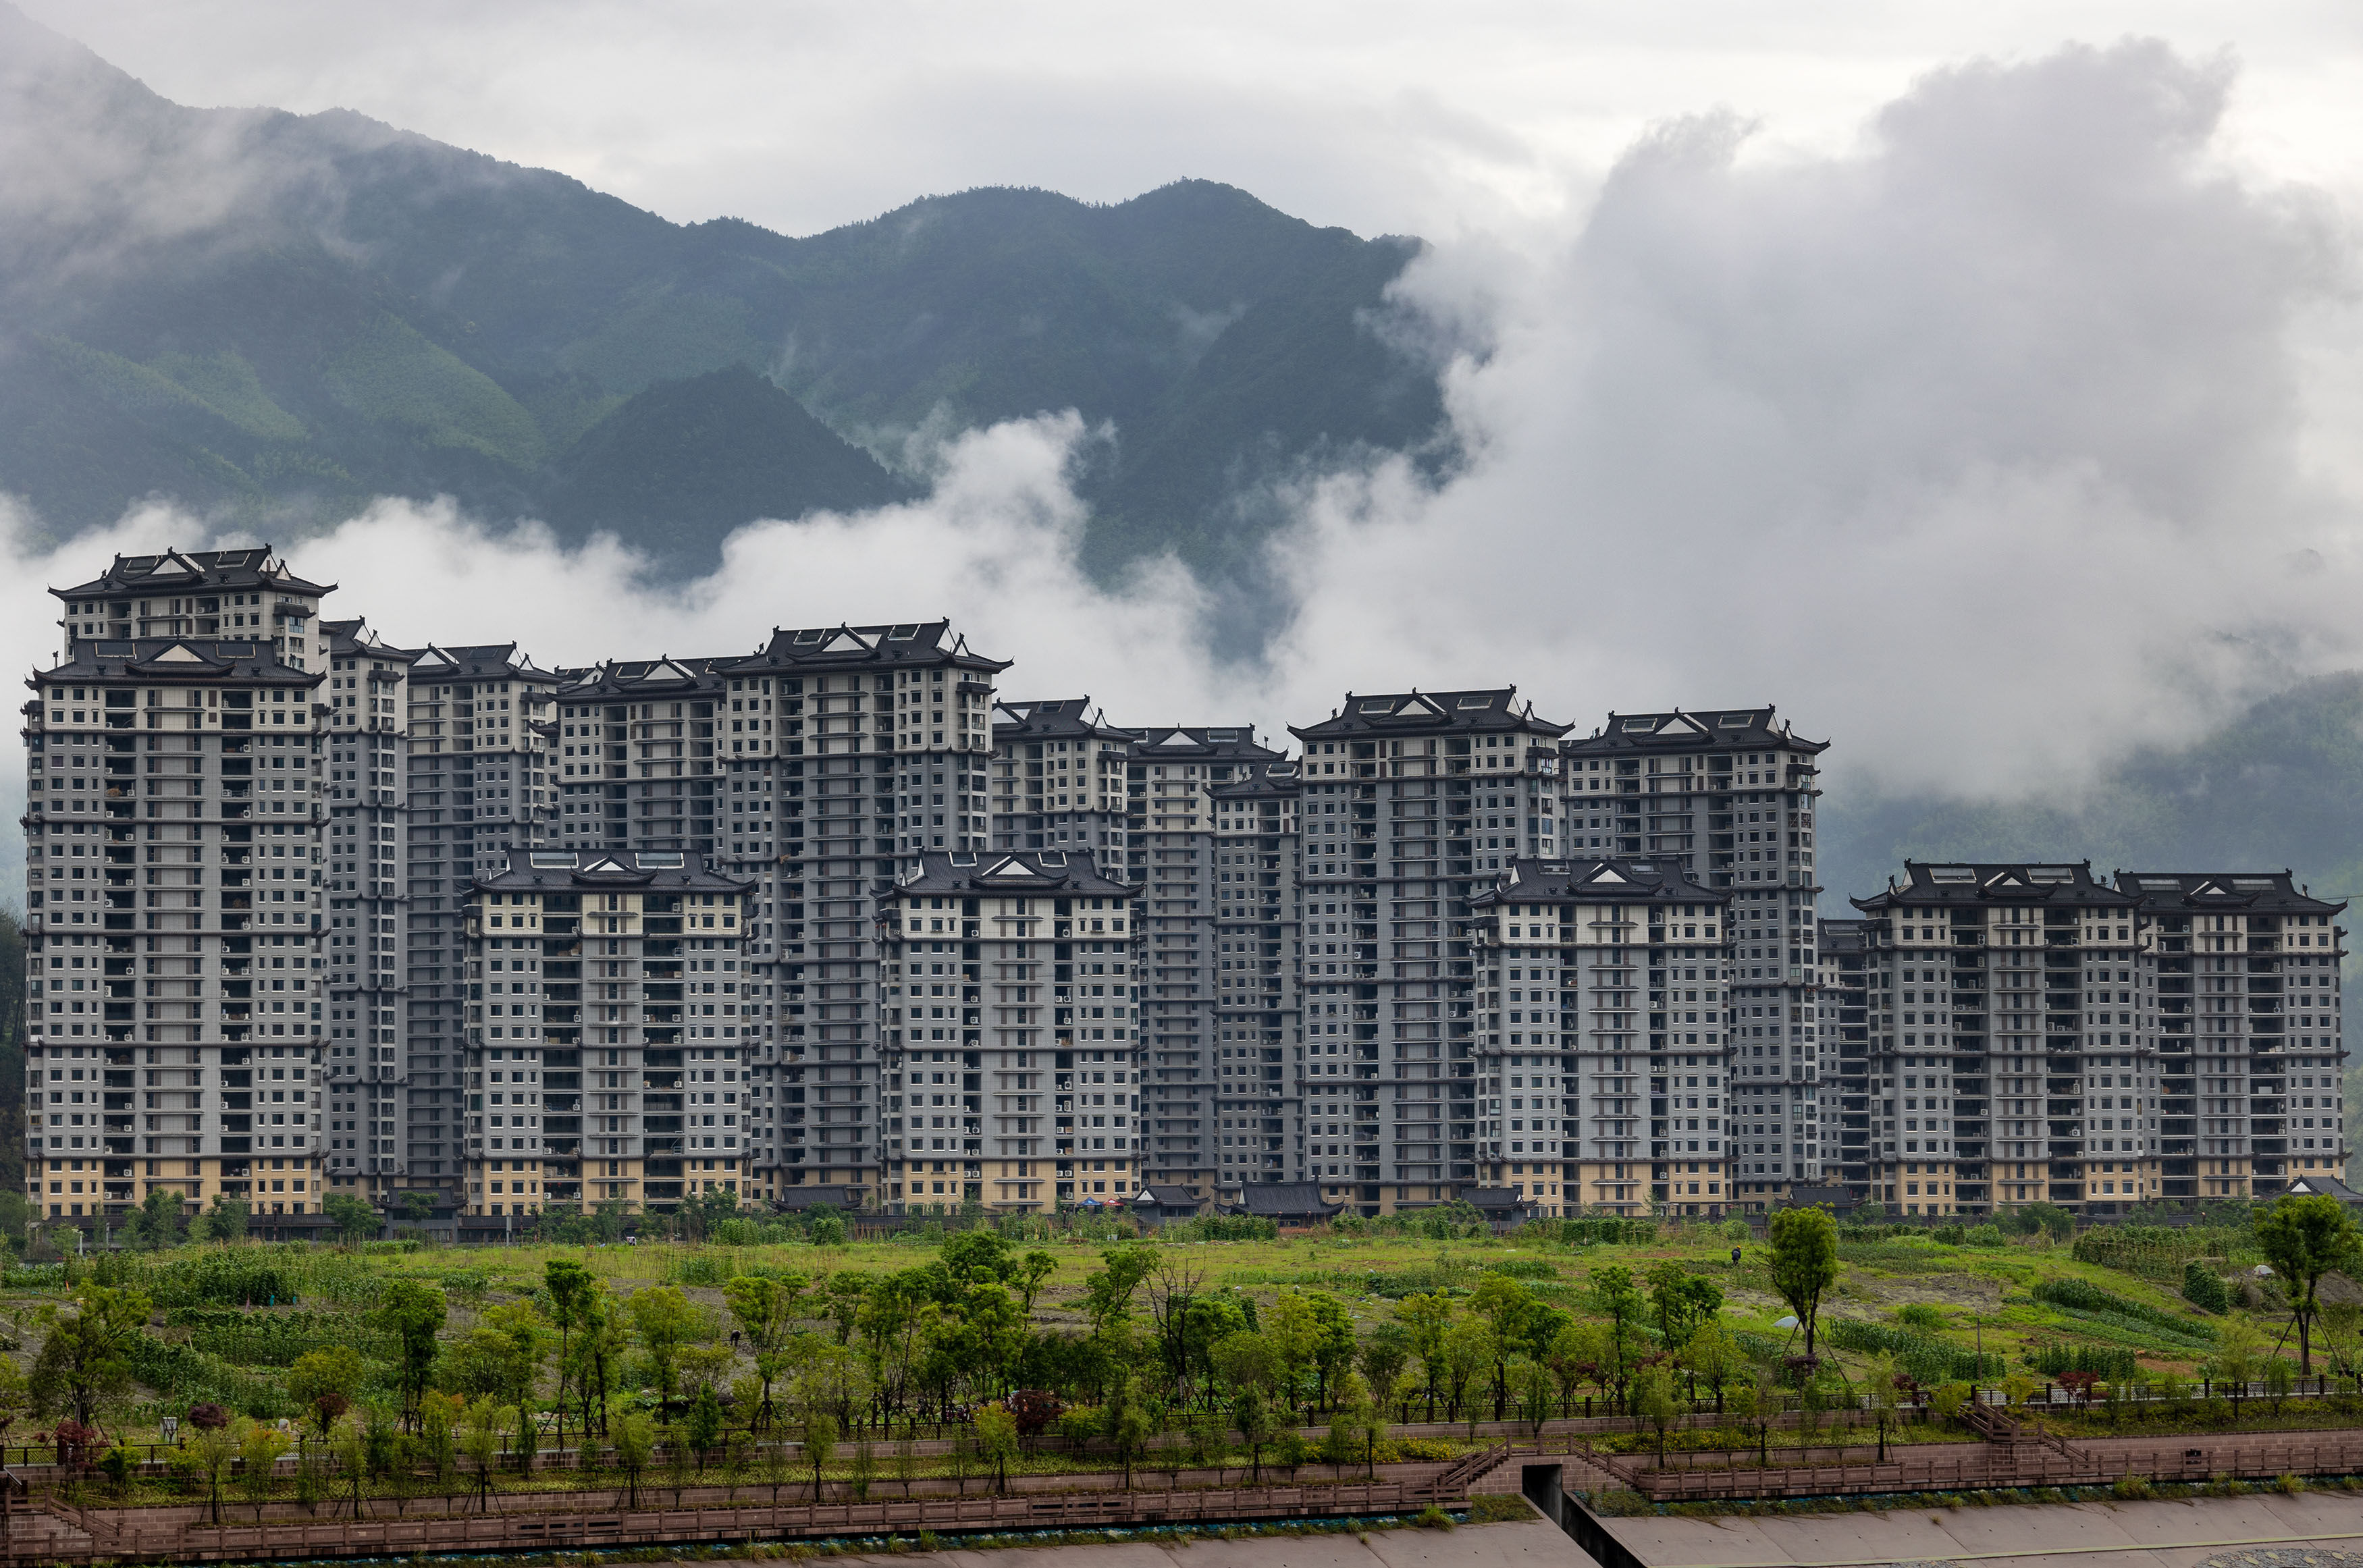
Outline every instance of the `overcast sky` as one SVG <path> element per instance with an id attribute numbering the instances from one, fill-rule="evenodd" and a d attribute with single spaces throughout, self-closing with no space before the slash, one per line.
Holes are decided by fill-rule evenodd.
<path id="1" fill-rule="evenodd" d="M 327 5 L 263 0 L 28 0 L 28 9 L 180 103 L 349 108 L 501 157 L 555 168 L 682 221 L 733 214 L 798 234 L 870 216 L 925 193 L 1006 182 L 1115 201 L 1183 175 L 1230 181 L 1303 217 L 1438 241 L 1403 279 L 1388 331 L 1436 347 L 1466 469 L 1434 489 L 1388 461 L 1309 477 L 1277 499 L 1295 519 L 1274 550 L 1293 613 L 1258 662 L 1214 657 L 1197 584 L 1170 564 L 1111 587 L 1074 565 L 1083 517 L 1065 465 L 1100 436 L 1059 411 L 957 439 L 931 497 L 865 517 L 767 522 L 741 531 L 715 578 L 652 592 L 612 548 L 568 553 L 515 522 L 389 501 L 294 553 L 299 570 L 349 585 L 336 604 L 409 645 L 519 637 L 544 664 L 752 647 L 770 626 L 948 614 L 1013 670 L 1014 696 L 1096 695 L 1123 722 L 1305 723 L 1360 691 L 1519 683 L 1551 718 L 1592 727 L 1609 712 L 1777 702 L 1831 752 L 1839 793 L 2000 797 L 2067 789 L 2137 745 L 2184 743 L 2292 679 L 2363 666 L 2363 6 L 1789 5 L 1496 6 L 1089 6 Z M 0 640 L 21 667 L 56 642 L 39 584 L 80 579 L 105 549 L 205 541 L 210 524 L 152 508 L 62 549 L 0 496 Z"/>
<path id="2" fill-rule="evenodd" d="M 26 9 L 180 103 L 349 109 L 498 157 L 560 170 L 678 221 L 734 215 L 799 235 L 875 215 L 921 194 L 998 183 L 1043 185 L 1083 199 L 1117 200 L 1182 176 L 1227 181 L 1314 222 L 1439 237 L 1563 217 L 1648 125 L 1720 108 L 1761 124 L 1747 158 L 1825 155 L 1854 145 L 1869 116 L 1930 69 L 1978 57 L 2026 61 L 2072 40 L 2104 45 L 2130 33 L 2163 39 L 2190 59 L 2234 51 L 2242 68 L 2217 153 L 2317 185 L 2351 186 L 2363 138 L 2363 7 L 2346 0 L 1958 3 L 1563 0 L 1528 5 L 1207 1 L 1183 7 L 1080 4 L 782 4 L 770 0 L 407 0 L 400 6 L 338 0 L 23 0 Z"/>

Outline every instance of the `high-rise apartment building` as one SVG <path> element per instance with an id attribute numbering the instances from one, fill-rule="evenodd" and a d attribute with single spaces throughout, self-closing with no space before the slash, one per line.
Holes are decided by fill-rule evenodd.
<path id="1" fill-rule="evenodd" d="M 1470 1120 L 1405 1115 L 1436 1085 L 1439 1102 L 1473 1108 L 1476 1077 L 1475 972 L 1468 935 L 1471 897 L 1514 860 L 1559 854 L 1559 741 L 1568 727 L 1540 718 L 1504 689 L 1430 693 L 1353 694 L 1328 719 L 1292 729 L 1302 744 L 1300 883 L 1303 889 L 1302 1043 L 1292 1047 L 1304 1090 L 1303 1169 L 1318 1165 L 1324 1196 L 1370 1214 L 1447 1199 L 1492 1173 Z"/>
<path id="2" fill-rule="evenodd" d="M 1133 1011 L 1139 930 L 1135 889 L 1101 873 L 1090 854 L 1080 851 L 928 851 L 882 900 L 885 1201 L 926 1212 L 980 1203 L 997 1211 L 1039 1211 L 1069 1204 L 1118 1201 L 1138 1187 L 1142 1122 L 1139 1043 Z"/>
<path id="3" fill-rule="evenodd" d="M 66 1221 L 119 1212 L 161 1189 L 203 1207 L 218 1196 L 245 1200 L 261 1223 L 317 1213 L 322 1194 L 322 768 L 327 705 L 316 701 L 329 644 L 318 611 L 329 587 L 298 579 L 267 548 L 117 558 L 99 579 L 60 591 L 65 657 L 29 679 L 24 734 L 28 752 L 27 1193 L 38 1216 Z"/>
<path id="4" fill-rule="evenodd" d="M 1127 758 L 1127 881 L 1141 892 L 1143 938 L 1137 1006 L 1148 1082 L 1147 1112 L 1151 1127 L 1146 1179 L 1202 1187 L 1220 1166 L 1204 1159 L 1217 1152 L 1215 1124 L 1257 1114 L 1221 1107 L 1223 1084 L 1248 1081 L 1221 1075 L 1221 868 L 1218 863 L 1216 792 L 1278 761 L 1281 754 L 1258 743 L 1251 726 L 1159 726 L 1136 732 Z"/>
<path id="5" fill-rule="evenodd" d="M 411 659 L 407 683 L 405 1041 L 400 1050 L 367 1046 L 359 1082 L 363 1121 L 399 1123 L 404 1132 L 394 1152 L 372 1157 L 379 1192 L 442 1191 L 460 1208 L 466 1165 L 464 1059 L 471 1044 L 465 1021 L 471 991 L 464 927 L 473 883 L 505 868 L 510 849 L 545 843 L 555 813 L 549 780 L 546 728 L 560 676 L 538 667 L 513 643 L 465 646 L 428 645 Z"/>
<path id="6" fill-rule="evenodd" d="M 1884 893 L 1854 900 L 1869 919 L 1831 934 L 1862 941 L 1866 1056 L 1842 1065 L 1849 1119 L 1862 1117 L 1864 1158 L 1846 1168 L 1850 1186 L 1906 1213 L 1977 1213 L 2040 1200 L 2105 1217 L 2141 1204 L 2276 1196 L 2292 1176 L 2342 1169 L 2337 903 L 2311 898 L 2285 873 L 2120 873 L 2110 886 L 2082 864 L 1910 864 Z"/>
<path id="7" fill-rule="evenodd" d="M 2136 1172 L 2137 1191 L 2156 1190 L 2172 1202 L 2279 1196 L 2294 1178 L 2342 1175 L 2345 1166 L 2340 971 L 2344 933 L 2335 922 L 2346 905 L 2312 897 L 2287 871 L 2213 873 L 2120 872 L 2113 885 L 2134 900 L 2142 942 L 2132 989 L 2158 1034 L 2149 1113 L 2156 1121 L 2157 1173 Z M 2123 1051 L 2113 1087 L 2106 1064 L 2083 1085 L 2088 1153 L 2100 1155 L 2098 1171 L 2088 1163 L 2083 1183 L 2086 1211 L 2105 1213 L 2124 1202 L 2125 1162 L 2111 1142 L 2124 1143 L 2125 1091 Z"/>
<path id="8" fill-rule="evenodd" d="M 993 681 L 1007 663 L 974 654 L 945 622 L 780 630 L 753 656 L 615 663 L 580 673 L 557 697 L 559 824 L 564 841 L 712 857 L 729 873 L 754 879 L 738 1000 L 761 1032 L 750 1069 L 760 1117 L 741 1125 L 741 1190 L 770 1198 L 789 1187 L 829 1187 L 871 1202 L 882 1192 L 882 977 L 877 919 L 899 876 L 917 868 L 924 854 L 986 848 Z"/>
<path id="9" fill-rule="evenodd" d="M 327 622 L 326 816 L 327 931 L 323 940 L 327 1011 L 322 1077 L 327 1096 L 325 1180 L 381 1205 L 392 1197 L 408 1168 L 404 1064 L 407 1058 L 409 864 L 408 675 L 417 654 L 390 646 L 362 620 Z"/>
<path id="10" fill-rule="evenodd" d="M 1111 724 L 1088 697 L 1024 701 L 1001 700 L 993 710 L 990 833 L 993 847 L 1003 850 L 1042 850 L 1089 855 L 1104 873 L 1121 879 L 1127 863 L 1128 821 L 1126 758 L 1136 734 Z"/>
<path id="11" fill-rule="evenodd" d="M 1820 1047 L 1817 1101 L 1823 1157 L 1821 1187 L 1842 1183 L 1859 1196 L 1869 1188 L 1869 1060 L 1880 974 L 1867 921 L 1857 919 L 1820 920 L 1815 951 L 1820 977 L 1815 1009 Z M 1734 1175 L 1743 1184 L 1781 1179 L 1778 1158 L 1743 1149 L 1744 1168 Z M 1752 1206 L 1764 1198 L 1761 1192 L 1744 1192 L 1743 1201 Z"/>
<path id="12" fill-rule="evenodd" d="M 1473 1104 L 1467 1107 L 1481 1165 L 1546 1216 L 1577 1212 L 1716 1214 L 1730 1207 L 1734 1142 L 1749 1110 L 1738 1100 L 1724 1001 L 1732 938 L 1727 915 L 1731 895 L 1698 881 L 1679 854 L 1658 859 L 1585 856 L 1565 860 L 1516 859 L 1472 899 L 1469 932 L 1476 967 L 1479 1032 Z M 1439 1121 L 1435 1095 L 1412 1111 Z"/>
<path id="13" fill-rule="evenodd" d="M 1208 1049 L 1154 1067 L 1149 1179 L 1186 1186 L 1202 1198 L 1218 1195 L 1237 1202 L 1240 1188 L 1250 1183 L 1309 1179 L 1316 1141 L 1302 1129 L 1305 1076 L 1301 1070 L 1302 896 L 1299 879 L 1301 769 L 1292 762 L 1251 763 L 1212 789 L 1214 929 L 1207 966 L 1215 994 Z"/>
<path id="14" fill-rule="evenodd" d="M 457 1068 L 465 1116 L 450 1135 L 462 1151 L 465 1209 L 476 1219 L 512 1221 L 558 1199 L 664 1206 L 711 1191 L 740 1194 L 754 1107 L 749 1064 L 760 1030 L 739 991 L 752 887 L 683 852 L 518 849 L 507 851 L 503 870 L 475 878 L 462 910 L 466 977 L 466 1045 Z"/>
<path id="15" fill-rule="evenodd" d="M 1565 744 L 1568 838 L 1584 851 L 1681 857 L 1700 884 L 1729 891 L 1735 940 L 1731 962 L 1732 1074 L 1749 1113 L 1746 1125 L 1781 1130 L 1747 1135 L 1730 1176 L 1743 1208 L 1778 1207 L 1793 1185 L 1817 1183 L 1836 1154 L 1834 1121 L 1821 1115 L 1816 935 L 1816 809 L 1820 756 L 1828 744 L 1800 737 L 1769 707 L 1616 714 L 1592 735 Z"/>

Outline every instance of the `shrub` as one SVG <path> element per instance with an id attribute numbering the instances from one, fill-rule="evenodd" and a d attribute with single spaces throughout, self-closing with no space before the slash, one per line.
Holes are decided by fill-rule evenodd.
<path id="1" fill-rule="evenodd" d="M 2185 1299 L 2204 1310 L 2218 1314 L 2228 1312 L 2230 1306 L 2229 1293 L 2221 1275 L 2202 1262 L 2192 1260 L 2184 1266 L 2181 1293 Z"/>
<path id="2" fill-rule="evenodd" d="M 1177 1242 L 1267 1242 L 1278 1239 L 1278 1223 L 1270 1219 L 1248 1215 L 1224 1215 L 1209 1214 L 1166 1225 L 1157 1233 L 1159 1240 Z"/>
<path id="3" fill-rule="evenodd" d="M 2133 1351 L 2090 1344 L 2065 1345 L 2057 1344 L 2041 1347 L 2031 1355 L 2031 1364 L 2047 1377 L 2056 1379 L 2068 1373 L 2088 1373 L 2111 1381 L 2130 1381 L 2138 1375 L 2137 1358 Z"/>
<path id="4" fill-rule="evenodd" d="M 2001 1357 L 1990 1354 L 1981 1359 L 1975 1352 L 1911 1330 L 1846 1320 L 1825 1320 L 1820 1337 L 1834 1348 L 1865 1353 L 1887 1353 L 1895 1356 L 1901 1369 L 1924 1385 L 1933 1385 L 1954 1381 L 1974 1381 L 2001 1375 L 2004 1365 Z"/>
<path id="5" fill-rule="evenodd" d="M 1941 1331 L 1946 1327 L 1947 1320 L 1941 1310 L 1927 1303 L 1911 1303 L 1898 1309 L 1895 1315 L 1899 1322 L 1908 1327 L 1924 1330 Z"/>
<path id="6" fill-rule="evenodd" d="M 2152 1484 L 2148 1476 L 2128 1474 L 2118 1479 L 2112 1488 L 2113 1495 L 2121 1500 L 2138 1500 L 2147 1498 L 2153 1495 Z"/>
<path id="7" fill-rule="evenodd" d="M 2060 1278 L 2041 1281 L 2030 1293 L 2037 1300 L 2080 1311 L 2105 1314 L 2155 1326 L 2186 1337 L 2212 1338 L 2212 1330 L 2178 1314 L 2120 1297 L 2080 1279 Z"/>
<path id="8" fill-rule="evenodd" d="M 1966 1244 L 1978 1247 L 2001 1247 L 2006 1242 L 1999 1225 L 1989 1222 L 1975 1227 L 1967 1234 Z"/>

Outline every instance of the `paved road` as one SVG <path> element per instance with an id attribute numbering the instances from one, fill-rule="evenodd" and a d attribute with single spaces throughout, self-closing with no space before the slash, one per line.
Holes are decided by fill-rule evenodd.
<path id="1" fill-rule="evenodd" d="M 1636 1518 L 1602 1521 L 1647 1568 L 1885 1568 L 1889 1565 L 1976 1568 L 2363 1568 L 2363 1502 L 2349 1494 L 2326 1493 L 2153 1502 L 1922 1509 L 1789 1518 Z"/>

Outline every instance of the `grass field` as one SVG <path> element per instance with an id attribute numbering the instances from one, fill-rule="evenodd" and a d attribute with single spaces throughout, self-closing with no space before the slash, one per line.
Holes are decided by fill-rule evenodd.
<path id="1" fill-rule="evenodd" d="M 507 1302 L 548 1302 L 543 1271 L 553 1258 L 578 1261 L 618 1297 L 671 1284 L 725 1324 L 723 1282 L 740 1274 L 796 1275 L 815 1282 L 882 1278 L 935 1258 L 936 1241 L 919 1233 L 893 1241 L 733 1248 L 674 1243 L 469 1249 L 378 1243 L 360 1252 L 299 1247 L 183 1248 L 127 1257 L 107 1271 L 160 1301 L 123 1423 L 142 1430 L 203 1396 L 258 1416 L 290 1415 L 277 1373 L 305 1348 L 336 1341 L 370 1345 L 363 1320 L 391 1283 L 411 1279 L 440 1287 L 450 1308 L 443 1339 L 455 1342 Z M 1984 1369 L 1986 1382 L 2082 1345 L 2128 1351 L 2144 1373 L 2198 1374 L 2211 1353 L 2215 1321 L 2157 1282 L 2130 1271 L 2076 1261 L 2068 1246 L 2040 1236 L 1997 1246 L 1947 1245 L 1914 1234 L 1841 1242 L 1841 1275 L 1823 1305 L 1822 1350 L 1846 1366 L 1884 1348 L 1927 1368 Z M 1721 1227 L 1666 1224 L 1647 1242 L 1579 1246 L 1520 1236 L 1448 1240 L 1304 1234 L 1261 1242 L 1143 1242 L 1165 1271 L 1194 1279 L 1195 1289 L 1271 1305 L 1282 1291 L 1327 1293 L 1363 1338 L 1395 1318 L 1399 1302 L 1416 1292 L 1464 1297 L 1491 1275 L 1510 1274 L 1536 1300 L 1580 1319 L 1600 1315 L 1591 1271 L 1619 1264 L 1640 1275 L 1667 1259 L 1722 1289 L 1721 1322 L 1747 1354 L 1799 1352 L 1795 1333 L 1775 1326 L 1789 1310 L 1773 1290 L 1763 1244 L 1734 1242 Z M 1034 1329 L 1079 1336 L 1090 1330 L 1085 1280 L 1102 1267 L 1105 1241 L 1035 1242 L 1055 1264 L 1034 1299 Z M 0 1315 L 17 1324 L 17 1355 L 28 1363 L 41 1336 L 41 1310 L 71 1293 L 89 1264 L 11 1269 L 0 1292 Z M 172 1282 L 231 1260 L 266 1267 L 295 1303 L 205 1286 L 176 1306 Z M 2036 1289 L 2075 1280 L 2103 1293 L 2101 1311 L 2038 1299 Z M 808 1326 L 829 1338 L 836 1325 L 815 1315 Z M 2268 1340 L 2280 1333 L 2280 1320 L 2264 1319 Z"/>

